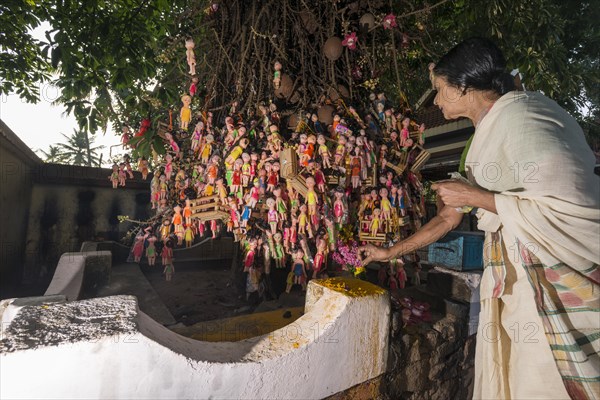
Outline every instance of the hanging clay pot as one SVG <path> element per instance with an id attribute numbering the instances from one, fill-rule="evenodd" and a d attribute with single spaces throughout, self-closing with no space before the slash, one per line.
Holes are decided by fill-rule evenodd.
<path id="1" fill-rule="evenodd" d="M 282 99 L 288 98 L 292 93 L 293 87 L 293 82 L 291 78 L 288 74 L 282 74 L 281 77 L 280 85 L 278 89 L 275 89 L 274 93 L 275 97 Z"/>
<path id="2" fill-rule="evenodd" d="M 333 114 L 335 110 L 333 106 L 329 105 L 325 105 L 320 107 L 319 107 L 317 112 L 318 118 L 318 120 L 326 125 L 332 124 L 333 120 Z"/>
<path id="3" fill-rule="evenodd" d="M 359 23 L 359 24 L 362 28 L 363 26 L 368 30 L 372 29 L 375 25 L 375 19 L 374 15 L 370 13 L 366 13 L 360 18 Z"/>
<path id="4" fill-rule="evenodd" d="M 328 59 L 332 61 L 336 61 L 342 54 L 343 48 L 342 44 L 342 40 L 338 37 L 333 36 L 328 39 L 323 46 L 323 53 Z"/>

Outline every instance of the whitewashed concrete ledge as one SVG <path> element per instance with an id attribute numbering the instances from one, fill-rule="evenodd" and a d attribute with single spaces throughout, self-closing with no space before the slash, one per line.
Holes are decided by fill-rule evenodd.
<path id="1" fill-rule="evenodd" d="M 201 342 L 181 336 L 167 329 L 139 311 L 135 296 L 117 296 L 70 302 L 43 302 L 43 296 L 37 304 L 13 305 L 15 298 L 0 303 L 0 310 L 4 328 L 0 342 L 0 398 L 7 399 L 283 399 L 320 399 L 385 373 L 387 358 L 390 311 L 389 296 L 387 292 L 367 282 L 334 278 L 309 283 L 304 315 L 293 323 L 269 334 L 237 342 Z"/>

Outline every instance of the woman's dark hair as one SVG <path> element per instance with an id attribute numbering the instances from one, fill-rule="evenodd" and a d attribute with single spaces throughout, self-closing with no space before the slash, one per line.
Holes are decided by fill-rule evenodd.
<path id="1" fill-rule="evenodd" d="M 506 67 L 506 61 L 500 49 L 490 40 L 481 38 L 469 38 L 458 44 L 442 57 L 433 70 L 434 74 L 444 77 L 451 85 L 461 88 L 465 91 L 469 89 L 482 90 L 491 90 L 501 95 L 515 89 L 514 80 L 511 74 L 505 71 Z"/>

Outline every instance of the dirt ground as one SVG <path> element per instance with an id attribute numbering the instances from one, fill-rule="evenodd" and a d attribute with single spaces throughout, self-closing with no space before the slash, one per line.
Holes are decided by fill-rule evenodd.
<path id="1" fill-rule="evenodd" d="M 247 305 L 244 297 L 238 297 L 234 288 L 230 272 L 231 260 L 196 263 L 175 264 L 175 274 L 170 282 L 166 281 L 160 265 L 153 268 L 143 264 L 141 268 L 147 279 L 157 292 L 171 313 L 177 321 L 189 325 L 199 322 L 229 317 L 242 313 Z"/>

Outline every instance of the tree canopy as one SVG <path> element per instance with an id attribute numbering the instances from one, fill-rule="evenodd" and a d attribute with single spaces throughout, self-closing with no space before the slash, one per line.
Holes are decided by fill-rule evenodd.
<path id="1" fill-rule="evenodd" d="M 459 0 L 386 2 L 381 0 L 329 0 L 199 1 L 193 2 L 158 0 L 7 0 L 0 5 L 0 94 L 15 92 L 29 101 L 39 100 L 38 82 L 52 79 L 62 92 L 59 102 L 75 115 L 81 129 L 91 132 L 126 123 L 137 126 L 143 118 L 151 117 L 154 127 L 158 119 L 167 120 L 169 107 L 180 105 L 179 97 L 189 89 L 180 83 L 189 79 L 184 43 L 187 38 L 194 38 L 200 94 L 198 106 L 208 110 L 219 110 L 236 100 L 246 109 L 271 99 L 291 109 L 313 107 L 322 93 L 351 95 L 356 101 L 372 90 L 383 91 L 399 103 L 414 104 L 428 86 L 427 66 L 460 40 L 473 35 L 491 37 L 505 52 L 509 65 L 523 72 L 527 89 L 541 90 L 586 122 L 590 132 L 597 132 L 600 101 L 600 2 L 569 0 Z M 353 32 L 356 36 L 355 49 L 345 46 L 337 60 L 325 56 L 322 48 L 331 37 L 348 38 Z M 277 60 L 283 64 L 282 73 L 288 77 L 279 91 L 273 91 L 273 63 Z M 45 20 L 52 27 L 41 41 L 35 40 L 30 32 Z M 591 119 L 580 114 L 585 108 L 590 111 Z"/>

